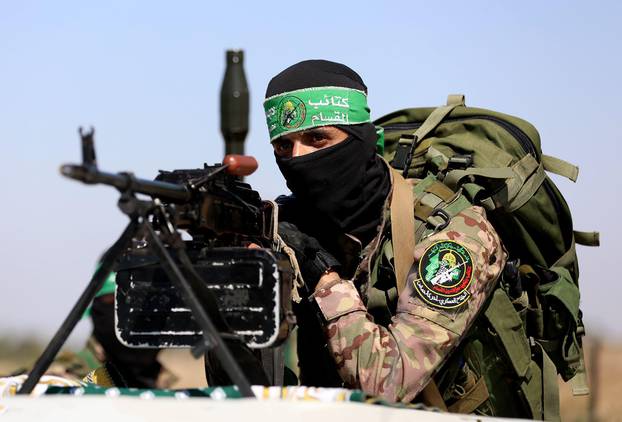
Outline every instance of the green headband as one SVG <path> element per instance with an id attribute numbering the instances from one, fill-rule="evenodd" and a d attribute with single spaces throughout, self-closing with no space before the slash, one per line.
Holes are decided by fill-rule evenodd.
<path id="1" fill-rule="evenodd" d="M 338 125 L 351 125 L 371 122 L 369 108 L 367 104 L 367 96 L 363 91 L 341 87 L 313 87 L 283 93 L 268 98 L 263 102 L 271 141 L 285 134 L 300 131 L 319 126 Z"/>

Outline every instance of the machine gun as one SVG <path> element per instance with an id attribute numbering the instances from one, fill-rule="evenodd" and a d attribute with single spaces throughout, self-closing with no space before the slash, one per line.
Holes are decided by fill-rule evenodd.
<path id="1" fill-rule="evenodd" d="M 201 352 L 211 349 L 244 396 L 252 396 L 250 385 L 223 339 L 236 339 L 253 348 L 263 348 L 273 346 L 286 337 L 289 330 L 289 294 L 291 287 L 291 270 L 285 257 L 271 250 L 275 228 L 273 203 L 262 201 L 258 193 L 239 179 L 252 173 L 258 167 L 255 158 L 228 154 L 222 163 L 200 169 L 161 171 L 154 181 L 137 178 L 130 173 L 109 173 L 98 170 L 95 156 L 93 130 L 85 133 L 80 129 L 83 159 L 82 165 L 67 164 L 60 168 L 64 176 L 89 184 L 105 184 L 117 188 L 121 194 L 118 206 L 131 220 L 119 238 L 104 254 L 100 266 L 71 312 L 32 370 L 20 393 L 28 393 L 49 365 L 106 278 L 113 271 L 117 272 L 116 304 L 117 308 L 117 335 L 122 342 L 131 347 L 194 347 Z M 190 236 L 192 240 L 182 240 L 182 231 Z M 140 199 L 137 194 L 149 195 L 151 199 Z"/>
<path id="2" fill-rule="evenodd" d="M 65 320 L 36 363 L 18 393 L 27 394 L 31 392 L 56 355 L 110 273 L 116 272 L 117 286 L 115 296 L 117 337 L 129 347 L 192 347 L 196 356 L 210 350 L 244 397 L 254 397 L 247 377 L 224 340 L 243 343 L 252 348 L 264 349 L 275 345 L 287 336 L 292 319 L 290 310 L 291 268 L 287 259 L 273 248 L 276 226 L 276 210 L 271 202 L 262 201 L 258 193 L 241 180 L 258 168 L 255 158 L 228 154 L 222 163 L 198 169 L 163 171 L 153 180 L 140 179 L 129 173 L 111 173 L 100 171 L 97 166 L 92 129 L 86 133 L 80 129 L 83 162 L 78 165 L 62 165 L 60 174 L 87 184 L 103 184 L 115 187 L 121 194 L 118 205 L 131 221 L 116 242 L 106 251 L 96 272 Z M 248 128 L 248 91 L 242 67 L 243 52 L 227 51 L 227 64 L 221 97 L 221 126 L 228 152 L 243 153 L 243 144 Z"/>

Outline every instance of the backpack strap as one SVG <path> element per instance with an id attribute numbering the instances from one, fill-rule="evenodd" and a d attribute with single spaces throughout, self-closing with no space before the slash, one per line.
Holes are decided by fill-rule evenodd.
<path id="1" fill-rule="evenodd" d="M 584 232 L 575 230 L 573 233 L 574 237 L 576 243 L 585 246 L 594 246 L 592 247 L 600 246 L 600 233 L 595 231 L 591 232 Z"/>
<path id="2" fill-rule="evenodd" d="M 398 171 L 392 169 L 391 171 L 393 178 L 393 187 L 390 210 L 392 230 L 391 229 L 396 278 L 396 284 L 398 295 L 403 291 L 408 273 L 413 263 L 413 254 L 415 246 L 414 205 L 414 197 L 412 187 L 401 175 Z M 436 407 L 444 411 L 448 410 L 434 380 L 431 378 L 420 394 L 421 399 L 426 405 Z"/>
<path id="3" fill-rule="evenodd" d="M 483 376 L 480 376 L 471 388 L 459 399 L 448 407 L 448 411 L 452 413 L 468 414 L 472 413 L 480 406 L 490 398 L 490 394 Z"/>
<path id="4" fill-rule="evenodd" d="M 503 288 L 497 287 L 493 293 L 484 314 L 513 368 L 519 384 L 518 386 L 523 393 L 531 411 L 532 418 L 559 421 L 559 392 L 557 382 L 557 372 L 555 366 L 539 343 L 532 338 L 527 336 L 521 319 Z"/>
<path id="5" fill-rule="evenodd" d="M 568 249 L 553 265 L 553 267 L 569 267 L 576 258 L 576 244 L 595 247 L 600 246 L 600 232 L 587 232 L 573 231 L 573 235 L 571 245 Z"/>
<path id="6" fill-rule="evenodd" d="M 573 396 L 583 396 L 591 394 L 588 385 L 587 375 L 586 371 L 583 353 L 581 353 L 581 357 L 580 366 L 577 371 L 576 375 L 570 380 L 570 383 L 572 388 Z"/>
<path id="7" fill-rule="evenodd" d="M 465 106 L 465 97 L 461 94 L 453 94 L 448 96 L 447 105 L 436 108 L 413 134 L 404 134 L 400 137 L 393 161 L 391 162 L 391 166 L 399 170 L 403 170 L 402 175 L 406 177 L 416 145 L 422 140 L 442 122 L 451 112 L 455 108 L 459 106 Z"/>
<path id="8" fill-rule="evenodd" d="M 453 170 L 448 172 L 443 182 L 452 189 L 457 190 L 461 181 L 468 176 L 480 176 L 489 179 L 510 179 L 514 177 L 515 173 L 513 169 L 509 167 L 487 168 L 472 167 L 462 170 Z"/>
<path id="9" fill-rule="evenodd" d="M 504 180 L 504 188 L 487 198 L 478 198 L 477 202 L 484 206 L 489 211 L 498 208 L 503 208 L 507 212 L 511 212 L 521 207 L 531 198 L 540 187 L 546 178 L 545 168 L 543 164 L 538 162 L 532 155 L 528 154 L 509 167 L 501 167 L 487 168 L 471 167 L 459 170 L 452 170 L 447 173 L 443 182 L 452 189 L 457 190 L 460 186 L 465 186 L 470 198 L 474 200 L 479 193 L 485 191 L 482 187 L 469 181 L 473 176 L 488 179 L 495 179 Z"/>
<path id="10" fill-rule="evenodd" d="M 541 402 L 542 412 L 542 419 L 546 421 L 560 421 L 560 408 L 559 387 L 558 383 L 557 370 L 554 364 L 547 354 L 536 341 L 535 346 L 538 349 L 535 355 L 539 361 L 538 364 L 541 370 L 542 396 Z"/>
<path id="11" fill-rule="evenodd" d="M 414 210 L 414 199 L 412 187 L 396 170 L 392 169 L 391 171 L 393 178 L 393 186 L 390 209 L 392 230 L 391 231 L 395 266 L 396 280 L 398 295 L 401 293 L 405 285 L 408 273 L 413 263 L 413 256 L 415 245 Z"/>
<path id="12" fill-rule="evenodd" d="M 414 211 L 415 219 L 415 237 L 416 241 L 420 239 L 425 235 L 443 228 L 448 225 L 450 220 L 461 211 L 474 204 L 459 192 L 454 192 L 442 182 L 438 180 L 437 176 L 431 174 L 423 179 L 413 179 L 415 186 L 413 190 L 415 201 Z"/>
<path id="13" fill-rule="evenodd" d="M 419 394 L 418 399 L 420 399 L 423 404 L 429 407 L 433 407 L 445 412 L 449 411 L 443 398 L 435 381 L 431 378 L 424 388 Z"/>
<path id="14" fill-rule="evenodd" d="M 577 180 L 579 172 L 579 168 L 572 164 L 561 159 L 543 154 L 541 160 L 545 170 L 550 172 L 567 178 L 575 182 Z"/>

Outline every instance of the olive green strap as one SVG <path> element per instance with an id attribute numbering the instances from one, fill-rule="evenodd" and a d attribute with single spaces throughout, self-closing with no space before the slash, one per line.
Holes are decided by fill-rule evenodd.
<path id="1" fill-rule="evenodd" d="M 542 165 L 538 165 L 534 171 L 523 180 L 520 183 L 519 187 L 517 184 L 518 190 L 512 193 L 512 195 L 508 201 L 504 206 L 506 212 L 511 212 L 520 208 L 530 199 L 531 199 L 536 192 L 540 187 L 546 178 L 546 174 Z M 498 199 L 498 195 L 495 195 L 496 199 Z M 526 156 L 531 159 L 530 155 Z M 518 177 L 522 179 L 522 175 Z M 509 184 L 512 181 L 508 181 Z M 535 159 L 533 159 L 534 163 Z"/>
<path id="2" fill-rule="evenodd" d="M 570 248 L 553 264 L 553 267 L 569 267 L 576 259 L 576 244 L 573 236 Z"/>
<path id="3" fill-rule="evenodd" d="M 599 232 L 588 232 L 574 231 L 574 237 L 576 243 L 584 246 L 600 246 L 600 236 Z"/>
<path id="4" fill-rule="evenodd" d="M 561 159 L 543 154 L 541 160 L 545 170 L 550 172 L 567 178 L 575 182 L 577 180 L 579 172 L 579 168 L 572 164 Z"/>
<path id="5" fill-rule="evenodd" d="M 447 103 L 446 101 L 447 106 L 465 106 L 465 95 L 463 94 L 449 94 L 447 98 Z"/>
<path id="6" fill-rule="evenodd" d="M 516 175 L 512 169 L 508 167 L 488 168 L 480 168 L 472 167 L 462 170 L 453 170 L 448 173 L 443 181 L 451 190 L 457 190 L 459 183 L 460 185 L 461 180 L 468 176 L 479 176 L 491 179 L 507 179 L 512 178 Z"/>
<path id="7" fill-rule="evenodd" d="M 588 384 L 586 370 L 583 355 L 583 353 L 581 353 L 580 365 L 574 377 L 570 381 L 571 386 L 572 388 L 573 396 L 584 396 L 590 394 L 590 390 Z"/>
<path id="8" fill-rule="evenodd" d="M 504 290 L 498 287 L 493 293 L 490 303 L 484 313 L 486 318 L 494 330 L 507 354 L 516 374 L 520 378 L 524 378 L 528 376 L 528 368 L 531 361 L 531 354 L 521 320 Z"/>
<path id="9" fill-rule="evenodd" d="M 435 183 L 438 180 L 436 176 L 432 174 L 428 175 L 428 176 L 421 180 L 417 179 L 410 179 L 411 182 L 413 182 L 413 194 L 418 197 L 425 195 L 426 190 L 430 185 Z"/>
<path id="10" fill-rule="evenodd" d="M 450 203 L 444 206 L 443 209 L 451 218 L 457 215 L 462 211 L 474 205 L 463 195 L 459 195 L 454 201 L 453 199 Z"/>
<path id="11" fill-rule="evenodd" d="M 468 168 L 464 170 L 453 170 L 448 173 L 443 182 L 455 190 L 466 176 L 478 176 L 493 179 L 505 179 L 505 187 L 491 197 L 485 198 L 475 198 L 484 189 L 476 183 L 467 182 L 462 185 L 470 197 L 490 210 L 503 207 L 507 212 L 511 212 L 519 208 L 527 202 L 541 186 L 546 177 L 543 166 L 531 155 L 527 155 L 510 167 L 484 168 Z"/>
<path id="12" fill-rule="evenodd" d="M 434 209 L 440 206 L 444 201 L 439 197 L 435 194 L 430 193 L 426 193 L 422 196 L 417 198 L 420 205 L 426 206 L 431 208 Z"/>
<path id="13" fill-rule="evenodd" d="M 471 203 L 480 205 L 484 207 L 487 211 L 491 211 L 496 209 L 496 205 L 492 197 L 488 197 L 482 198 L 480 194 L 485 192 L 485 188 L 475 183 L 467 182 L 461 186 L 463 195 L 466 196 Z"/>
<path id="14" fill-rule="evenodd" d="M 414 199 L 412 187 L 401 175 L 398 171 L 392 169 L 393 181 L 393 186 L 390 209 L 392 230 L 392 243 L 393 247 L 397 290 L 400 295 L 405 285 L 408 273 L 413 263 L 413 256 L 415 244 L 414 211 Z"/>
<path id="15" fill-rule="evenodd" d="M 450 202 L 451 199 L 457 194 L 453 191 L 444 184 L 440 182 L 436 181 L 437 182 L 433 183 L 425 188 L 425 192 L 431 193 L 435 195 L 445 202 Z"/>
<path id="16" fill-rule="evenodd" d="M 426 222 L 429 216 L 430 217 L 434 211 L 434 208 L 431 207 L 426 205 L 418 204 L 415 208 L 414 212 L 414 216 L 420 220 Z"/>
<path id="17" fill-rule="evenodd" d="M 458 106 L 465 106 L 464 95 L 448 95 L 447 105 L 436 108 L 413 134 L 415 138 L 415 142 L 422 140 L 443 121 L 452 110 Z M 404 137 L 399 139 L 399 144 L 411 144 L 414 140 L 408 137 Z"/>
<path id="18" fill-rule="evenodd" d="M 544 350 L 538 345 L 542 360 L 541 370 L 542 372 L 542 403 L 543 419 L 546 421 L 560 421 L 560 411 L 559 390 L 557 372 L 555 365 Z"/>
<path id="19" fill-rule="evenodd" d="M 431 146 L 430 139 L 421 142 L 418 146 L 418 151 L 424 151 L 423 156 L 413 157 L 413 162 L 419 158 L 423 161 L 423 166 L 428 162 L 440 170 L 444 170 L 448 168 L 449 159 L 447 156 L 435 148 Z"/>

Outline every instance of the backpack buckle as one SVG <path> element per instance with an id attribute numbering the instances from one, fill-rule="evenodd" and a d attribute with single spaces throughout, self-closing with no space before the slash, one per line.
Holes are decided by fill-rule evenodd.
<path id="1" fill-rule="evenodd" d="M 461 169 L 465 169 L 472 166 L 473 162 L 473 158 L 471 154 L 457 154 L 448 159 L 447 169 L 450 170 Z"/>
<path id="2" fill-rule="evenodd" d="M 412 161 L 412 159 L 417 142 L 417 137 L 413 134 L 403 134 L 400 139 L 396 150 L 394 158 L 391 162 L 391 166 L 398 170 L 402 170 L 402 175 L 405 179 L 408 174 L 408 170 Z"/>
<path id="3" fill-rule="evenodd" d="M 520 264 L 520 259 L 516 259 L 507 261 L 504 268 L 502 272 L 501 278 L 505 285 L 507 290 L 508 295 L 512 301 L 513 300 L 517 299 L 523 294 L 523 285 L 521 275 L 519 270 Z"/>
<path id="4" fill-rule="evenodd" d="M 403 170 L 405 166 L 408 153 L 409 149 L 409 145 L 400 143 L 397 147 L 394 158 L 391 162 L 392 167 L 398 170 Z"/>
<path id="5" fill-rule="evenodd" d="M 433 226 L 435 231 L 439 231 L 445 229 L 448 225 L 452 217 L 444 210 L 440 208 L 436 208 L 430 215 L 426 221 Z M 439 219 L 442 221 L 438 224 Z"/>

